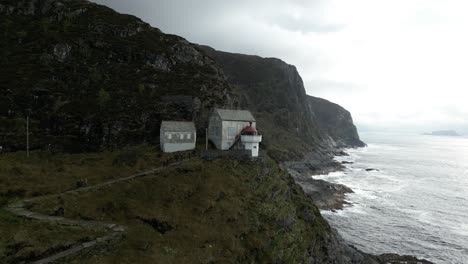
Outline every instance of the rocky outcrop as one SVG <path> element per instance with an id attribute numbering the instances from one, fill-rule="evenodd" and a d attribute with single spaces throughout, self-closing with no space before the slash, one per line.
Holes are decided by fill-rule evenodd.
<path id="1" fill-rule="evenodd" d="M 286 161 L 304 159 L 311 151 L 324 160 L 329 160 L 340 148 L 365 146 L 358 135 L 349 112 L 337 105 L 323 99 L 307 96 L 302 79 L 295 67 L 275 58 L 265 58 L 247 55 L 222 52 L 206 46 L 199 46 L 220 65 L 234 89 L 235 98 L 241 107 L 249 109 L 254 112 L 261 133 L 265 134 L 263 145 L 277 160 Z"/>
<path id="2" fill-rule="evenodd" d="M 230 87 L 224 75 L 214 61 L 181 37 L 166 34 L 135 17 L 119 14 L 108 8 L 84 1 L 58 0 L 37 1 L 33 0 L 21 1 L 5 0 L 0 3 L 0 23 L 2 27 L 0 44 L 0 142 L 4 150 L 24 149 L 25 123 L 26 116 L 30 116 L 31 148 L 36 149 L 50 149 L 58 151 L 88 151 L 146 142 L 158 142 L 160 121 L 165 120 L 196 120 L 200 128 L 205 127 L 206 116 L 212 107 L 230 105 Z"/>
<path id="3" fill-rule="evenodd" d="M 324 131 L 326 135 L 332 138 L 337 147 L 341 148 L 346 147 L 364 147 L 365 145 L 359 138 L 356 127 L 353 122 L 350 112 L 339 105 L 318 97 L 308 96 L 309 107 L 310 107 L 315 115 L 319 127 Z"/>

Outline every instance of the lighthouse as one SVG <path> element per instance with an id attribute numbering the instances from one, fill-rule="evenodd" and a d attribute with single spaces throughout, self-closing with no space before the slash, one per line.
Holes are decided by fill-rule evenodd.
<path id="1" fill-rule="evenodd" d="M 245 127 L 241 132 L 241 144 L 245 150 L 251 150 L 251 153 L 252 157 L 258 157 L 259 153 L 259 144 L 262 140 L 262 135 L 259 135 L 255 127 L 253 125 L 252 127 L 252 122 L 250 122 L 249 126 Z"/>

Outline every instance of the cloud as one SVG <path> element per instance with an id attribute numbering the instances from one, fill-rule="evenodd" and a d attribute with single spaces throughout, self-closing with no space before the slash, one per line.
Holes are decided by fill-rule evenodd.
<path id="1" fill-rule="evenodd" d="M 416 0 L 412 1 L 402 0 L 387 1 L 365 0 L 256 0 L 221 1 L 217 0 L 96 0 L 96 2 L 110 6 L 120 12 L 133 14 L 166 32 L 183 36 L 192 42 L 209 45 L 220 50 L 271 57 L 278 57 L 291 64 L 296 65 L 304 80 L 307 92 L 312 95 L 326 98 L 342 105 L 351 111 L 358 126 L 379 128 L 386 127 L 418 130 L 418 128 L 448 129 L 452 127 L 468 127 L 468 106 L 466 102 L 468 82 L 466 71 L 468 67 L 468 36 L 464 33 L 468 25 L 468 17 L 464 14 L 468 7 L 468 2 L 455 0 Z"/>

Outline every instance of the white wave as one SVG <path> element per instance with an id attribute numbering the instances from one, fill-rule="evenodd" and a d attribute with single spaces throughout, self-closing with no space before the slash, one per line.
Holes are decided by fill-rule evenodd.
<path id="1" fill-rule="evenodd" d="M 461 224 L 459 228 L 456 229 L 456 232 L 461 235 L 468 237 L 468 224 Z"/>
<path id="2" fill-rule="evenodd" d="M 354 191 L 354 193 L 349 195 L 349 196 L 351 199 L 355 196 L 357 196 L 362 199 L 363 197 L 364 199 L 365 200 L 374 200 L 378 198 L 378 196 L 374 194 L 377 192 L 373 191 L 374 190 L 356 188 L 352 190 Z"/>

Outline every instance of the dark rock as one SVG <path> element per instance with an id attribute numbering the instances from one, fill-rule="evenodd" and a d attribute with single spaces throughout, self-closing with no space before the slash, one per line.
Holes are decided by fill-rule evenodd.
<path id="1" fill-rule="evenodd" d="M 366 172 L 376 171 L 380 171 L 380 170 L 373 168 L 368 168 L 364 170 L 368 171 Z"/>
<path id="2" fill-rule="evenodd" d="M 341 164 L 352 164 L 355 162 L 343 161 L 342 160 Z"/>
<path id="3" fill-rule="evenodd" d="M 348 204 L 345 200 L 347 193 L 351 193 L 353 192 L 350 188 L 340 184 L 336 184 L 321 180 L 316 180 L 311 178 L 307 179 L 301 178 L 296 178 L 296 180 L 303 188 L 306 194 L 307 194 L 313 199 L 315 204 L 321 209 L 326 210 L 331 210 L 342 209 L 347 204 Z"/>
<path id="4" fill-rule="evenodd" d="M 72 49 L 72 48 L 69 44 L 63 43 L 59 43 L 61 44 L 56 44 L 53 49 L 53 52 L 56 59 L 61 62 L 64 62 L 66 58 L 68 58 Z"/>
<path id="5" fill-rule="evenodd" d="M 153 218 L 148 218 L 138 217 L 136 218 L 146 224 L 150 225 L 152 227 L 157 231 L 162 234 L 164 234 L 174 229 L 173 225 L 172 227 L 168 222 L 161 221 L 157 219 Z"/>
<path id="6" fill-rule="evenodd" d="M 87 187 L 88 185 L 88 180 L 86 179 L 81 179 L 83 180 L 78 180 L 76 183 L 76 188 L 80 188 Z"/>
<path id="7" fill-rule="evenodd" d="M 422 260 L 415 258 L 417 257 L 409 256 L 402 256 L 395 254 L 383 254 L 378 256 L 377 255 L 377 259 L 383 263 L 396 264 L 429 264 L 433 263 L 426 260 Z"/>
<path id="8" fill-rule="evenodd" d="M 54 211 L 54 216 L 59 216 L 63 217 L 65 213 L 65 209 L 62 207 L 60 207 Z"/>
<path id="9" fill-rule="evenodd" d="M 217 196 L 216 201 L 220 201 L 224 199 L 226 197 L 226 193 L 221 191 L 220 193 L 219 191 L 218 198 Z"/>

